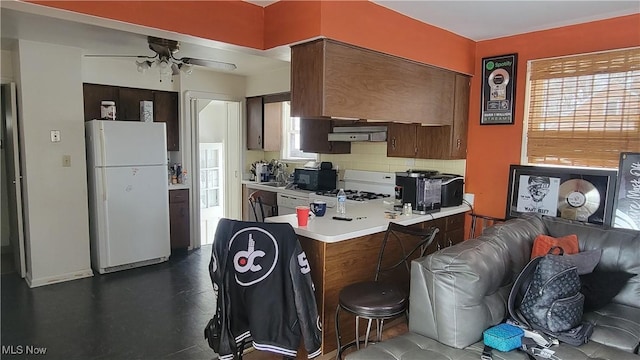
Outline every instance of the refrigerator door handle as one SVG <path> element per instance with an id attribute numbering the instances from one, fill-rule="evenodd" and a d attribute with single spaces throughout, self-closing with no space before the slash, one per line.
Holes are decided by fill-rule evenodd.
<path id="1" fill-rule="evenodd" d="M 106 155 L 105 144 L 106 142 L 104 130 L 101 125 L 99 129 L 100 133 L 100 142 L 101 154 L 100 154 L 102 162 L 102 165 L 105 166 L 106 162 Z M 103 171 L 101 171 L 102 180 L 103 186 L 102 185 L 103 191 L 103 201 L 107 201 L 107 194 L 106 177 L 106 173 L 103 167 Z"/>

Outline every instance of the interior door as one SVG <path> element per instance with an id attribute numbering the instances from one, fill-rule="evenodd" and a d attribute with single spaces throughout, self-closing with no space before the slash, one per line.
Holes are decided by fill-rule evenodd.
<path id="1" fill-rule="evenodd" d="M 21 277 L 25 278 L 26 270 L 23 221 L 22 194 L 21 183 L 22 179 L 20 165 L 19 136 L 16 97 L 16 87 L 14 83 L 2 84 L 2 97 L 3 117 L 6 133 L 6 143 L 5 150 L 7 165 L 7 178 L 10 182 L 7 187 L 8 191 L 8 198 L 10 229 L 10 242 L 14 256 L 14 264 Z"/>

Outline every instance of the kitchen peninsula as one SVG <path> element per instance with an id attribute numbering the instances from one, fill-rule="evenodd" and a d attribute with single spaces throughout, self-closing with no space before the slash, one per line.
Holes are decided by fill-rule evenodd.
<path id="1" fill-rule="evenodd" d="M 466 205 L 443 208 L 439 212 L 423 215 L 398 215 L 394 220 L 385 217 L 391 206 L 381 198 L 361 204 L 347 204 L 347 215 L 353 221 L 344 221 L 331 219 L 335 214 L 335 208 L 328 209 L 324 217 L 311 217 L 307 227 L 298 227 L 296 215 L 286 215 L 267 218 L 267 222 L 286 222 L 292 225 L 308 258 L 316 292 L 316 298 L 323 327 L 322 354 L 328 353 L 336 349 L 335 316 L 339 291 L 347 285 L 355 282 L 373 280 L 378 253 L 389 222 L 419 227 L 439 227 L 439 234 L 425 253 L 430 253 L 463 240 L 464 228 L 464 214 L 471 209 Z M 341 333 L 344 343 L 353 339 L 355 334 L 354 325 L 354 317 L 342 311 L 340 319 Z M 391 241 L 385 251 L 400 251 Z M 408 274 L 406 278 L 397 278 L 399 282 L 408 283 Z"/>

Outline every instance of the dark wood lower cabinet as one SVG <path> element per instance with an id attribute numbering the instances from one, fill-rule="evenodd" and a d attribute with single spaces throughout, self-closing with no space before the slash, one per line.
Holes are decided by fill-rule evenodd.
<path id="1" fill-rule="evenodd" d="M 323 329 L 322 336 L 322 354 L 326 354 L 336 349 L 335 316 L 339 293 L 342 288 L 355 282 L 372 280 L 375 272 L 376 262 L 385 232 L 382 232 L 333 243 L 328 243 L 301 236 L 298 237 L 311 267 L 311 274 L 315 287 L 315 295 Z M 426 227 L 437 226 L 440 230 L 436 239 L 425 253 L 430 254 L 440 249 L 457 243 L 463 240 L 464 228 L 464 213 L 416 224 L 415 226 Z M 343 345 L 355 339 L 354 316 L 342 310 L 339 320 Z M 401 252 L 396 242 L 389 242 L 385 251 L 385 258 L 391 254 Z M 399 274 L 394 280 L 407 286 L 410 278 L 408 274 L 403 275 Z M 366 326 L 360 326 L 361 334 L 363 337 Z"/>
<path id="2" fill-rule="evenodd" d="M 169 190 L 170 227 L 171 249 L 187 248 L 190 244 L 190 233 L 189 198 L 189 190 L 186 189 Z"/>

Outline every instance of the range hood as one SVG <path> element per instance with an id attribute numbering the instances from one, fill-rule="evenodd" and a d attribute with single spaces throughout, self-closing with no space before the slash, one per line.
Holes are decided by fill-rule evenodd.
<path id="1" fill-rule="evenodd" d="M 360 141 L 381 142 L 387 140 L 387 126 L 359 126 L 357 127 L 333 127 L 333 133 L 328 133 L 328 141 L 334 141 L 356 142 Z"/>

